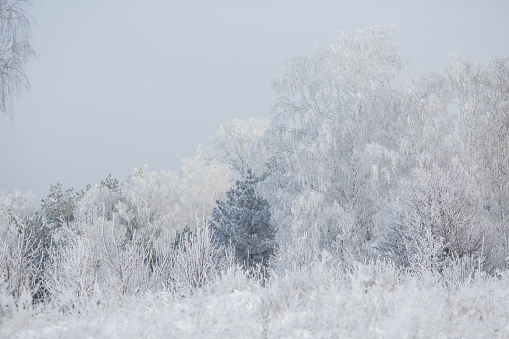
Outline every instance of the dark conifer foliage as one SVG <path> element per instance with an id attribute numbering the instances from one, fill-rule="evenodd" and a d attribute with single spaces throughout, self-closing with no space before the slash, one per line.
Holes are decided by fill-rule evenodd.
<path id="1" fill-rule="evenodd" d="M 214 231 L 214 236 L 222 246 L 231 243 L 235 251 L 236 257 L 247 267 L 258 263 L 262 263 L 266 264 L 274 248 L 274 240 L 275 230 L 270 221 L 271 217 L 267 200 L 256 194 L 256 186 L 259 181 L 263 180 L 263 177 L 257 177 L 249 169 L 244 180 L 237 182 L 235 187 L 226 192 L 227 201 L 217 201 L 217 208 L 214 208 L 212 215 L 213 222 L 211 224 Z"/>
<path id="2" fill-rule="evenodd" d="M 74 220 L 74 210 L 76 202 L 76 197 L 73 191 L 73 186 L 63 191 L 62 184 L 58 178 L 54 185 L 50 185 L 50 194 L 45 198 L 41 199 L 41 206 L 48 223 L 60 226 L 63 224 Z"/>

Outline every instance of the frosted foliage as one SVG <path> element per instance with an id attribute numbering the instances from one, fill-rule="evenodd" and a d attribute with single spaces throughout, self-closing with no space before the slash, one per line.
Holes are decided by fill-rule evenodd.
<path id="1" fill-rule="evenodd" d="M 78 195 L 57 181 L 38 210 L 33 194 L 0 195 L 0 338 L 77 337 L 275 338 L 398 337 L 509 337 L 507 317 L 509 308 L 509 70 L 506 59 L 496 57 L 481 65 L 456 52 L 442 73 L 425 72 L 409 79 L 396 76 L 402 65 L 398 46 L 390 41 L 391 28 L 373 27 L 351 34 L 339 32 L 337 40 L 309 55 L 298 55 L 285 63 L 272 85 L 277 96 L 270 122 L 234 119 L 221 127 L 208 147 L 200 147 L 196 156 L 183 160 L 181 171 L 149 172 L 146 165 L 134 170 L 121 185 L 109 175 L 102 183 Z M 253 265 L 241 265 L 247 256 Z"/>
<path id="2" fill-rule="evenodd" d="M 275 92 L 281 96 L 277 99 L 273 114 L 273 122 L 280 123 L 284 126 L 288 126 L 290 120 L 304 128 L 319 127 L 324 122 L 323 118 L 336 118 L 340 115 L 347 117 L 354 111 L 367 113 L 365 109 L 358 110 L 359 98 L 384 94 L 401 65 L 398 46 L 387 39 L 390 33 L 390 28 L 373 27 L 366 30 L 358 31 L 356 35 L 338 32 L 338 41 L 332 45 L 318 49 L 312 56 L 298 56 L 288 62 L 281 68 L 279 76 L 272 82 Z"/>
<path id="3" fill-rule="evenodd" d="M 22 194 L 20 191 L 16 191 L 13 195 L 6 196 L 2 196 L 3 199 L 5 199 L 2 203 L 2 215 L 7 209 L 11 213 L 14 218 L 18 220 L 24 220 L 33 217 L 36 211 L 35 205 L 36 197 L 31 193 L 26 194 Z"/>
<path id="4" fill-rule="evenodd" d="M 271 127 L 268 133 L 268 142 L 276 155 L 274 171 L 263 186 L 265 195 L 273 208 L 273 216 L 280 228 L 317 228 L 324 234 L 329 234 L 328 230 L 342 228 L 344 211 L 354 216 L 354 248 L 372 241 L 375 224 L 374 218 L 379 211 L 385 192 L 397 179 L 398 173 L 395 141 L 398 135 L 399 110 L 396 106 L 396 98 L 392 83 L 401 65 L 398 46 L 388 40 L 390 28 L 373 27 L 353 35 L 339 32 L 337 43 L 318 49 L 312 56 L 298 56 L 286 63 L 272 84 L 278 97 L 273 108 Z M 386 176 L 376 176 L 376 184 L 372 184 L 373 170 L 375 163 Z M 329 241 L 335 241 L 333 236 L 329 236 Z"/>
<path id="5" fill-rule="evenodd" d="M 405 168 L 418 167 L 428 167 L 434 164 L 444 168 L 452 168 L 460 166 L 468 172 L 484 200 L 484 208 L 489 211 L 491 217 L 504 244 L 504 256 L 507 256 L 508 240 L 507 215 L 507 203 L 509 195 L 509 156 L 508 152 L 509 136 L 509 70 L 506 60 L 497 57 L 491 58 L 486 66 L 471 61 L 461 53 L 455 53 L 444 74 L 424 73 L 417 77 L 404 80 L 399 87 L 401 110 L 406 118 L 401 120 L 407 132 L 401 135 L 399 155 Z"/>
<path id="6" fill-rule="evenodd" d="M 231 288 L 215 289 L 182 297 L 164 293 L 149 294 L 140 298 L 128 300 L 105 308 L 102 303 L 90 311 L 64 317 L 50 308 L 44 313 L 36 310 L 31 313 L 21 313 L 15 318 L 4 321 L 0 327 L 0 336 L 7 338 L 46 338 L 50 337 L 103 338 L 177 337 L 182 338 L 329 338 L 356 337 L 371 338 L 430 337 L 508 337 L 507 323 L 509 278 L 505 273 L 498 278 L 474 278 L 464 282 L 450 280 L 444 281 L 438 276 L 428 272 L 418 276 L 399 274 L 393 265 L 384 263 L 359 263 L 344 274 L 341 267 L 328 257 L 304 269 L 293 269 L 273 279 L 263 287 L 246 282 L 246 278 L 238 277 L 238 283 Z M 229 281 L 223 281 L 224 287 L 231 286 Z"/>
<path id="7" fill-rule="evenodd" d="M 70 312 L 74 308 L 89 306 L 90 303 L 94 303 L 96 287 L 99 282 L 101 263 L 99 258 L 102 251 L 100 245 L 91 241 L 87 241 L 87 238 L 78 237 L 70 239 L 68 245 L 56 251 L 53 251 L 50 256 L 52 263 L 46 272 L 46 286 L 50 294 L 51 298 L 63 308 Z"/>
<path id="8" fill-rule="evenodd" d="M 108 188 L 108 187 L 96 185 L 85 193 L 78 203 L 77 210 L 78 208 L 77 219 L 79 220 L 91 222 L 96 218 L 102 216 L 104 212 L 106 217 L 110 221 L 113 217 L 113 213 L 117 212 L 116 210 L 116 206 L 122 199 L 121 191 L 114 191 Z"/>
<path id="9" fill-rule="evenodd" d="M 130 232 L 135 229 L 145 233 L 154 227 L 165 235 L 157 239 L 158 246 L 165 242 L 173 241 L 175 234 L 187 227 L 192 230 L 204 218 L 210 215 L 216 200 L 224 198 L 224 192 L 231 186 L 230 171 L 227 165 L 221 164 L 216 160 L 201 153 L 193 157 L 183 160 L 181 172 L 166 171 L 160 172 L 149 172 L 147 166 L 140 167 L 131 173 L 121 187 L 121 196 L 113 208 L 118 214 L 121 223 L 127 226 Z M 113 199 L 117 199 L 117 193 L 103 187 L 89 190 L 80 203 L 81 209 L 86 214 L 88 210 L 96 210 L 102 217 L 102 206 L 107 207 L 106 216 L 109 216 L 108 203 Z"/>
<path id="10" fill-rule="evenodd" d="M 247 174 L 244 180 L 237 182 L 235 187 L 226 192 L 226 201 L 217 201 L 217 205 L 212 212 L 212 220 L 211 225 L 214 230 L 214 237 L 218 239 L 219 243 L 225 246 L 231 244 L 239 261 L 248 267 L 258 264 L 267 264 L 274 248 L 274 241 L 275 229 L 270 222 L 270 214 L 268 202 L 256 193 L 256 185 L 262 178 L 256 176 L 248 169 Z"/>
<path id="11" fill-rule="evenodd" d="M 418 170 L 409 181 L 402 182 L 398 195 L 393 204 L 392 211 L 394 223 L 392 231 L 389 236 L 388 248 L 393 254 L 396 261 L 418 271 L 422 269 L 441 271 L 452 260 L 465 258 L 486 261 L 487 270 L 497 266 L 495 254 L 497 243 L 494 238 L 488 216 L 482 205 L 482 199 L 474 187 L 462 173 L 447 173 L 436 166 L 429 169 Z"/>
<path id="12" fill-rule="evenodd" d="M 0 60 L 0 67 L 2 71 L 0 74 L 0 111 L 5 114 L 11 119 L 14 112 L 14 107 L 15 99 L 19 98 L 24 92 L 30 88 L 29 79 L 26 72 L 26 65 L 36 54 L 31 42 L 32 38 L 32 25 L 35 23 L 28 13 L 33 1 L 27 0 L 0 0 L 0 55 L 2 56 Z"/>
<path id="13" fill-rule="evenodd" d="M 172 171 L 150 172 L 146 165 L 134 170 L 122 184 L 120 190 L 114 190 L 102 185 L 89 190 L 84 194 L 78 205 L 79 222 L 91 223 L 104 215 L 110 221 L 116 213 L 118 223 L 127 227 L 127 239 L 131 237 L 134 229 L 146 236 L 154 227 L 161 236 L 155 239 L 156 245 L 164 247 L 164 243 L 173 241 L 175 234 L 183 230 L 186 226 L 193 229 L 199 220 L 210 214 L 215 200 L 223 197 L 225 192 L 230 186 L 230 172 L 227 166 L 221 164 L 216 160 L 200 154 L 192 158 L 184 159 L 180 173 Z"/>
<path id="14" fill-rule="evenodd" d="M 447 114 L 448 105 L 446 80 L 442 75 L 430 73 L 423 73 L 417 77 L 404 79 L 399 86 L 399 99 L 402 116 L 400 121 L 405 132 L 400 134 L 399 146 L 397 150 L 401 157 L 402 167 L 406 170 L 416 167 L 428 166 L 433 163 L 445 167 L 449 166 L 450 159 L 454 157 L 457 143 L 454 137 L 454 129 Z"/>
<path id="15" fill-rule="evenodd" d="M 119 202 L 116 207 L 121 218 L 130 226 L 141 228 L 150 228 L 156 224 L 170 228 L 178 227 L 173 223 L 174 213 L 178 199 L 176 191 L 178 184 L 178 174 L 170 171 L 157 173 L 158 172 L 147 172 L 148 168 L 146 165 L 133 171 L 122 185 L 122 193 L 126 202 Z"/>
<path id="16" fill-rule="evenodd" d="M 6 195 L 0 192 L 0 238 L 5 240 L 12 236 L 16 236 L 17 231 L 16 226 L 20 226 L 22 224 L 28 224 L 35 216 L 36 211 L 35 202 L 36 197 L 32 193 L 24 194 L 17 190 L 14 194 Z"/>
<path id="17" fill-rule="evenodd" d="M 241 179 L 247 174 L 246 170 L 251 169 L 255 174 L 261 176 L 266 169 L 265 164 L 269 161 L 270 155 L 264 148 L 257 144 L 263 136 L 265 132 L 269 127 L 269 122 L 264 120 L 259 120 L 252 118 L 246 120 L 236 119 L 229 121 L 225 125 L 221 125 L 215 136 L 210 139 L 212 147 L 220 152 L 219 159 L 224 163 L 229 165 L 237 179 Z"/>
<path id="18" fill-rule="evenodd" d="M 46 198 L 41 199 L 41 207 L 44 215 L 48 222 L 49 223 L 59 227 L 66 223 L 74 220 L 74 213 L 76 201 L 76 197 L 72 187 L 64 190 L 62 184 L 58 178 L 54 184 L 50 184 L 49 188 L 50 192 Z"/>
<path id="19" fill-rule="evenodd" d="M 40 276 L 42 272 L 42 256 L 43 248 L 41 243 L 34 232 L 27 223 L 21 223 L 18 228 L 9 232 L 4 232 L 0 241 L 0 259 L 2 259 L 0 266 L 1 275 L 0 276 L 5 284 L 4 288 L 17 299 L 21 296 L 22 292 L 28 292 L 32 297 L 38 291 L 40 284 Z"/>
<path id="20" fill-rule="evenodd" d="M 197 156 L 183 160 L 179 184 L 177 191 L 179 198 L 179 204 L 176 212 L 177 222 L 181 230 L 186 226 L 192 229 L 205 218 L 210 216 L 216 200 L 224 199 L 225 193 L 231 186 L 232 182 L 229 169 L 226 165 L 220 163 L 216 160 L 209 161 L 198 154 Z"/>
<path id="21" fill-rule="evenodd" d="M 509 70 L 506 59 L 495 57 L 485 67 L 470 61 L 463 55 L 456 53 L 447 70 L 448 81 L 451 99 L 456 109 L 450 114 L 454 120 L 456 136 L 460 141 L 461 149 L 460 158 L 483 185 L 487 199 L 486 206 L 496 220 L 500 231 L 503 235 L 505 247 L 509 249 L 508 234 L 508 219 L 507 202 L 509 198 L 509 146 Z"/>
<path id="22" fill-rule="evenodd" d="M 202 287 L 206 287 L 216 278 L 216 274 L 229 268 L 235 265 L 232 250 L 226 247 L 219 247 L 213 238 L 210 228 L 206 225 L 201 227 L 197 224 L 196 231 L 192 234 L 184 235 L 170 257 L 171 265 L 169 275 L 169 286 L 181 293 L 191 292 Z"/>
<path id="23" fill-rule="evenodd" d="M 139 293 L 145 293 L 160 282 L 159 269 L 150 266 L 154 264 L 154 258 L 150 246 L 153 240 L 154 229 L 146 237 L 139 237 L 135 231 L 130 240 L 126 239 L 126 227 L 113 222 L 98 218 L 90 224 L 73 224 L 75 231 L 66 228 L 62 238 L 62 246 L 54 249 L 50 252 L 50 264 L 45 273 L 45 286 L 52 301 L 66 312 L 93 309 L 102 302 L 112 301 L 111 298 L 132 297 Z"/>
<path id="24" fill-rule="evenodd" d="M 44 249 L 38 231 L 45 228 L 45 225 L 35 226 L 36 219 L 35 210 L 35 197 L 32 193 L 25 194 L 16 190 L 15 194 L 6 196 L 0 193 L 0 318 L 4 313 L 11 314 L 15 305 L 22 305 L 28 306 L 39 291 L 41 284 L 41 278 L 43 271 L 43 257 Z"/>

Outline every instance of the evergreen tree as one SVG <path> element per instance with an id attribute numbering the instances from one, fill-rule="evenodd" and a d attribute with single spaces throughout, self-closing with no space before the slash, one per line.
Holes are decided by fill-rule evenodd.
<path id="1" fill-rule="evenodd" d="M 63 224 L 74 220 L 74 212 L 76 197 L 73 191 L 73 186 L 64 191 L 62 188 L 62 184 L 58 178 L 54 185 L 49 184 L 50 193 L 46 198 L 41 200 L 41 206 L 47 221 L 49 224 L 53 224 L 60 226 Z"/>
<path id="2" fill-rule="evenodd" d="M 111 173 L 108 173 L 107 177 L 103 180 L 101 180 L 101 187 L 106 187 L 111 190 L 115 192 L 120 192 L 120 187 L 118 179 L 112 177 Z"/>
<path id="3" fill-rule="evenodd" d="M 270 256 L 274 248 L 274 242 L 275 230 L 270 221 L 271 217 L 267 200 L 256 194 L 255 190 L 257 183 L 263 179 L 263 177 L 257 177 L 248 169 L 245 180 L 236 182 L 236 187 L 226 192 L 227 201 L 216 201 L 217 206 L 212 213 L 212 220 L 211 225 L 214 231 L 214 236 L 220 245 L 227 245 L 231 243 L 235 250 L 235 255 L 246 267 L 258 263 L 267 263 Z"/>
<path id="4" fill-rule="evenodd" d="M 76 201 L 80 201 L 86 194 L 88 192 L 92 189 L 92 185 L 89 183 L 85 186 L 85 190 L 81 190 L 80 192 L 76 192 Z"/>

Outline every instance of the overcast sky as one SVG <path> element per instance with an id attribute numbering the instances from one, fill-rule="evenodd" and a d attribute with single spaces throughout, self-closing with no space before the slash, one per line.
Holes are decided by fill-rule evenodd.
<path id="1" fill-rule="evenodd" d="M 30 11 L 37 21 L 33 42 L 40 56 L 29 65 L 32 91 L 18 102 L 13 126 L 5 117 L 0 118 L 0 189 L 9 195 L 16 189 L 33 192 L 40 198 L 47 195 L 49 184 L 60 178 L 65 187 L 73 186 L 80 191 L 87 183 L 96 184 L 110 172 L 121 181 L 135 167 L 148 163 L 150 170 L 180 169 L 181 159 L 195 155 L 198 144 L 206 144 L 218 127 L 229 119 L 251 117 L 269 119 L 274 97 L 269 84 L 284 61 L 299 53 L 309 53 L 316 46 L 334 42 L 337 30 L 353 32 L 374 25 L 394 25 L 392 40 L 401 46 L 402 55 L 412 60 L 403 72 L 410 74 L 426 69 L 441 70 L 449 62 L 451 54 L 457 49 L 482 62 L 492 55 L 509 56 L 509 1 L 218 1 L 42 0 Z"/>

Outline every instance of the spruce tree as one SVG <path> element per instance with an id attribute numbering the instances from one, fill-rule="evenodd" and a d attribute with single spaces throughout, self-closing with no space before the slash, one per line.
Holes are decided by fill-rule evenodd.
<path id="1" fill-rule="evenodd" d="M 253 175 L 251 170 L 247 170 L 247 174 L 244 180 L 236 182 L 236 187 L 231 189 L 226 193 L 227 201 L 216 201 L 217 206 L 212 213 L 212 220 L 211 225 L 214 231 L 214 236 L 220 245 L 228 245 L 231 243 L 235 251 L 236 257 L 247 267 L 259 263 L 266 264 L 274 248 L 274 242 L 275 230 L 270 221 L 271 217 L 267 200 L 256 194 L 255 189 L 258 182 L 264 178 Z"/>

